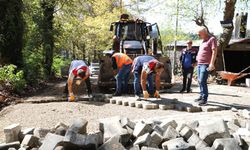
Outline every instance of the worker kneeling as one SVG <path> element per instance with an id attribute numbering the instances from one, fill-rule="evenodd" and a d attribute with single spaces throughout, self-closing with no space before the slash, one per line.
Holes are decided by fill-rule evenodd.
<path id="1" fill-rule="evenodd" d="M 112 95 L 117 96 L 121 96 L 122 93 L 128 94 L 128 82 L 131 69 L 132 63 L 133 62 L 131 58 L 125 54 L 123 53 L 114 53 L 112 56 L 112 66 L 114 71 L 114 75 L 116 79 L 116 92 Z"/>
<path id="2" fill-rule="evenodd" d="M 69 70 L 69 74 L 67 82 L 65 89 L 65 91 L 68 96 L 68 101 L 73 102 L 71 101 L 75 101 L 75 97 L 73 93 L 72 86 L 74 79 L 78 77 L 81 79 L 79 80 L 77 80 L 76 83 L 78 85 L 80 85 L 82 81 L 85 81 L 86 83 L 87 88 L 88 92 L 88 96 L 90 96 L 92 93 L 90 80 L 89 75 L 90 77 L 90 71 L 88 67 L 84 61 L 82 60 L 73 60 L 71 63 Z"/>
<path id="3" fill-rule="evenodd" d="M 160 98 L 159 92 L 160 88 L 160 76 L 164 69 L 164 64 L 160 62 L 153 57 L 152 56 L 144 55 L 145 56 L 140 56 L 135 58 L 133 63 L 133 67 L 132 71 L 134 76 L 134 88 L 135 94 L 137 99 L 140 99 L 141 89 L 142 89 L 144 98 L 149 98 L 150 95 L 156 98 Z M 155 84 L 156 89 L 154 89 L 153 80 L 153 73 L 155 73 Z"/>

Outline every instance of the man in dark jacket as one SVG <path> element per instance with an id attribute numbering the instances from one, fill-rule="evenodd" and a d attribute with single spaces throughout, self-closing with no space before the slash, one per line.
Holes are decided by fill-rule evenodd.
<path id="1" fill-rule="evenodd" d="M 187 90 L 187 93 L 190 93 L 191 91 L 192 78 L 195 65 L 196 65 L 196 61 L 197 51 L 196 49 L 192 48 L 192 40 L 188 40 L 190 41 L 187 41 L 187 47 L 182 50 L 182 53 L 180 58 L 180 62 L 182 67 L 183 79 L 183 86 L 180 92 L 182 93 Z"/>

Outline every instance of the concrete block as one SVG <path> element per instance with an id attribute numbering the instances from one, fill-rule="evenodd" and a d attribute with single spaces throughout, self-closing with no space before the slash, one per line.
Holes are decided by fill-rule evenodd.
<path id="1" fill-rule="evenodd" d="M 116 102 L 117 105 L 122 105 L 122 101 L 123 102 L 121 99 L 117 99 Z"/>
<path id="2" fill-rule="evenodd" d="M 236 132 L 240 127 L 235 124 L 231 121 L 227 122 L 227 124 L 228 128 L 234 132 Z"/>
<path id="3" fill-rule="evenodd" d="M 164 140 L 167 140 L 174 139 L 178 137 L 179 137 L 179 132 L 176 131 L 176 128 L 175 130 L 172 126 L 168 126 L 167 130 L 164 132 L 163 136 Z"/>
<path id="4" fill-rule="evenodd" d="M 25 135 L 29 134 L 33 134 L 34 133 L 34 129 L 36 128 L 28 128 L 21 130 L 21 132 L 19 134 L 19 141 L 22 141 L 24 139 Z"/>
<path id="5" fill-rule="evenodd" d="M 140 145 L 133 145 L 133 146 L 128 149 L 130 150 L 141 150 L 139 146 Z"/>
<path id="6" fill-rule="evenodd" d="M 235 139 L 233 138 L 224 138 L 220 139 L 216 139 L 214 142 L 212 147 L 216 150 L 242 150 Z"/>
<path id="7" fill-rule="evenodd" d="M 138 137 L 145 134 L 146 133 L 151 133 L 152 129 L 153 130 L 151 126 L 147 124 L 141 122 L 137 122 L 139 123 L 136 123 L 135 128 L 133 134 L 135 137 Z"/>
<path id="8" fill-rule="evenodd" d="M 143 146 L 141 149 L 142 150 L 161 150 L 158 148 L 156 148 Z"/>
<path id="9" fill-rule="evenodd" d="M 162 137 L 164 133 L 164 129 L 158 125 L 157 124 L 153 126 L 153 131 L 157 132 L 158 133 L 159 133 Z"/>
<path id="10" fill-rule="evenodd" d="M 211 123 L 209 123 L 203 126 L 200 126 L 197 130 L 199 133 L 200 138 L 204 141 L 211 147 L 215 139 L 220 138 L 228 138 L 230 137 L 229 130 L 227 126 L 227 125 L 224 120 L 215 120 Z"/>
<path id="11" fill-rule="evenodd" d="M 50 133 L 48 133 L 44 139 L 43 143 L 39 149 L 40 150 L 54 150 L 54 149 L 57 145 L 58 144 L 63 141 L 64 137 L 62 136 Z"/>
<path id="12" fill-rule="evenodd" d="M 180 131 L 180 135 L 187 141 L 194 133 L 194 131 L 188 126 L 184 126 Z"/>
<path id="13" fill-rule="evenodd" d="M 118 116 L 114 117 L 101 119 L 99 121 L 100 130 L 102 131 L 104 135 L 103 134 L 104 138 L 104 142 L 105 142 L 112 137 L 116 136 L 117 135 L 121 136 L 120 137 L 121 143 L 125 143 L 129 140 L 131 135 L 129 134 L 127 130 L 122 127 L 120 122 L 121 118 Z"/>
<path id="14" fill-rule="evenodd" d="M 87 130 L 87 127 L 88 121 L 84 119 L 78 118 L 74 120 L 73 120 L 72 124 L 69 126 L 68 130 L 70 130 L 76 133 L 83 134 L 85 134 Z"/>
<path id="15" fill-rule="evenodd" d="M 39 137 L 37 138 L 41 139 L 45 138 L 46 135 L 51 132 L 49 129 L 39 128 L 35 128 L 34 132 L 34 136 Z"/>
<path id="16" fill-rule="evenodd" d="M 200 138 L 197 134 L 192 134 L 192 136 L 186 141 L 192 145 L 195 145 L 196 149 L 201 149 L 207 147 L 208 145 L 202 140 Z"/>
<path id="17" fill-rule="evenodd" d="M 204 106 L 206 107 L 201 107 L 203 112 L 207 112 L 220 111 L 225 110 L 225 108 L 218 106 Z"/>
<path id="18" fill-rule="evenodd" d="M 161 136 L 158 132 L 154 131 L 153 133 L 152 131 L 151 138 L 151 143 L 153 143 L 155 145 L 159 146 L 163 140 L 162 134 Z"/>
<path id="19" fill-rule="evenodd" d="M 115 136 L 106 141 L 103 145 L 98 148 L 98 150 L 125 150 L 125 147 L 119 142 L 120 140 L 120 136 L 118 135 L 116 136 Z"/>
<path id="20" fill-rule="evenodd" d="M 122 105 L 125 106 L 129 106 L 129 105 L 128 101 L 122 101 Z"/>
<path id="21" fill-rule="evenodd" d="M 158 109 L 159 107 L 159 105 L 158 104 L 150 103 L 143 103 L 142 106 L 143 104 L 143 109 Z"/>
<path id="22" fill-rule="evenodd" d="M 149 146 L 151 142 L 151 137 L 149 133 L 147 133 L 143 135 L 138 137 L 136 140 L 133 145 L 139 145 L 140 147 L 145 146 Z"/>
<path id="23" fill-rule="evenodd" d="M 35 136 L 31 135 L 26 135 L 23 140 L 21 144 L 22 146 L 35 147 L 39 146 L 39 138 Z"/>
<path id="24" fill-rule="evenodd" d="M 201 112 L 202 111 L 201 107 L 192 106 L 190 107 L 186 107 L 186 111 L 189 112 Z"/>
<path id="25" fill-rule="evenodd" d="M 135 107 L 135 102 L 133 101 L 129 101 L 129 106 L 131 107 Z"/>
<path id="26" fill-rule="evenodd" d="M 176 129 L 177 125 L 176 121 L 174 120 L 163 120 L 161 124 L 160 123 L 160 127 L 164 129 L 165 130 L 167 130 L 168 127 L 171 126 Z"/>
<path id="27" fill-rule="evenodd" d="M 135 105 L 136 108 L 142 108 L 143 106 L 144 105 L 140 102 L 136 102 Z"/>
<path id="28" fill-rule="evenodd" d="M 111 99 L 110 102 L 112 104 L 116 104 L 116 99 Z"/>
<path id="29" fill-rule="evenodd" d="M 122 127 L 125 128 L 123 127 L 127 126 L 132 129 L 134 129 L 136 124 L 129 119 L 127 118 L 121 118 L 120 121 Z"/>
<path id="30" fill-rule="evenodd" d="M 183 138 L 177 138 L 175 139 L 174 139 L 164 142 L 162 145 L 163 150 L 195 150 L 195 146 L 185 142 Z"/>
<path id="31" fill-rule="evenodd" d="M 71 147 L 83 147 L 85 146 L 86 138 L 87 140 L 87 135 L 80 134 L 75 132 L 72 130 L 67 130 L 67 131 L 63 139 L 63 144 L 64 142 L 66 146 L 67 145 L 68 148 L 66 149 L 74 149 Z"/>
<path id="32" fill-rule="evenodd" d="M 6 143 L 9 143 L 14 142 L 19 140 L 19 133 L 21 132 L 21 128 L 20 124 L 13 124 L 4 128 L 5 140 Z"/>
<path id="33" fill-rule="evenodd" d="M 250 119 L 250 111 L 249 111 L 245 109 L 243 110 L 241 110 L 239 111 L 241 116 L 246 119 Z"/>
<path id="34" fill-rule="evenodd" d="M 20 147 L 20 142 L 19 141 L 15 141 L 17 142 L 5 143 L 0 144 L 0 150 L 9 150 L 7 149 L 12 148 L 19 149 Z"/>
<path id="35" fill-rule="evenodd" d="M 245 136 L 248 137 L 249 136 L 250 138 L 250 131 L 247 130 L 247 128 L 239 128 L 236 132 L 237 134 L 241 136 Z"/>
<path id="36" fill-rule="evenodd" d="M 238 145 L 243 146 L 243 144 L 244 144 L 242 139 L 240 135 L 236 133 L 234 133 L 233 136 L 233 138 L 237 141 Z"/>
<path id="37" fill-rule="evenodd" d="M 159 109 L 164 110 L 171 110 L 175 109 L 175 104 L 169 104 L 163 105 L 165 104 L 160 104 L 159 107 Z"/>
<path id="38" fill-rule="evenodd" d="M 238 125 L 239 127 L 244 128 L 246 127 L 246 123 L 247 121 L 246 120 L 241 118 L 238 118 L 234 120 L 234 124 Z"/>

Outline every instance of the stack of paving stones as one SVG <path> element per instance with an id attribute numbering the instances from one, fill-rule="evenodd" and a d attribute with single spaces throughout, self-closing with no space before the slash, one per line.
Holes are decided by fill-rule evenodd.
<path id="1" fill-rule="evenodd" d="M 86 132 L 88 122 L 83 119 L 76 119 L 69 126 L 59 122 L 53 129 L 33 128 L 22 129 L 19 124 L 14 124 L 4 128 L 6 143 L 0 145 L 0 150 L 160 150 L 158 149 L 167 150 L 249 150 L 250 142 L 250 111 L 246 110 L 239 111 L 234 119 L 227 121 L 216 119 L 204 121 L 195 121 L 184 124 L 178 123 L 174 120 L 166 120 L 168 119 L 151 121 L 145 120 L 141 120 L 134 122 L 127 118 L 122 118 L 118 116 L 110 118 L 99 119 L 99 131 L 91 133 Z"/>

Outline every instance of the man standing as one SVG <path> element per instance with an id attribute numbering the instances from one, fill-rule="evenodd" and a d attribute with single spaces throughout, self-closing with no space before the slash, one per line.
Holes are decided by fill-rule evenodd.
<path id="1" fill-rule="evenodd" d="M 132 62 L 133 62 L 131 58 L 125 54 L 123 53 L 116 53 L 112 55 L 112 65 L 114 72 L 115 77 L 116 75 L 116 92 L 112 95 L 117 96 L 121 96 L 122 92 L 124 93 L 128 93 L 128 82 L 131 69 Z"/>
<path id="2" fill-rule="evenodd" d="M 91 85 L 89 77 L 90 75 L 90 71 L 88 67 L 84 61 L 82 60 L 73 60 L 71 63 L 69 70 L 69 74 L 67 82 L 65 89 L 65 91 L 68 96 L 68 101 L 72 102 L 75 101 L 75 96 L 74 96 L 72 88 L 73 80 L 78 77 L 82 79 L 81 80 L 76 82 L 77 85 L 80 85 L 82 80 L 83 82 L 85 80 L 88 91 L 88 95 L 90 96 L 92 94 Z"/>
<path id="3" fill-rule="evenodd" d="M 180 58 L 180 62 L 182 67 L 183 79 L 183 86 L 181 91 L 179 92 L 182 93 L 183 93 L 186 89 L 188 94 L 189 93 L 191 92 L 191 88 L 193 73 L 196 62 L 196 60 L 197 50 L 192 48 L 192 40 L 188 40 L 190 41 L 187 41 L 187 46 L 186 48 L 182 50 L 182 53 Z M 187 81 L 188 78 L 188 83 Z"/>
<path id="4" fill-rule="evenodd" d="M 141 89 L 142 89 L 144 98 L 149 98 L 150 95 L 156 97 L 156 98 L 160 98 L 159 92 L 160 88 L 160 76 L 164 69 L 164 65 L 153 57 L 152 56 L 144 55 L 145 56 L 140 56 L 134 59 L 132 73 L 133 71 L 134 77 L 134 89 L 137 99 L 140 99 Z M 155 78 L 156 90 L 154 90 L 153 79 L 153 73 L 156 73 Z"/>
<path id="5" fill-rule="evenodd" d="M 199 103 L 200 106 L 205 105 L 207 104 L 208 94 L 207 81 L 209 72 L 214 70 L 215 68 L 215 62 L 217 54 L 217 42 L 215 37 L 209 35 L 207 30 L 205 27 L 201 27 L 198 31 L 198 33 L 199 37 L 203 40 L 200 46 L 197 57 L 198 66 L 197 69 L 198 80 L 200 88 L 200 96 L 198 99 L 194 100 Z"/>

